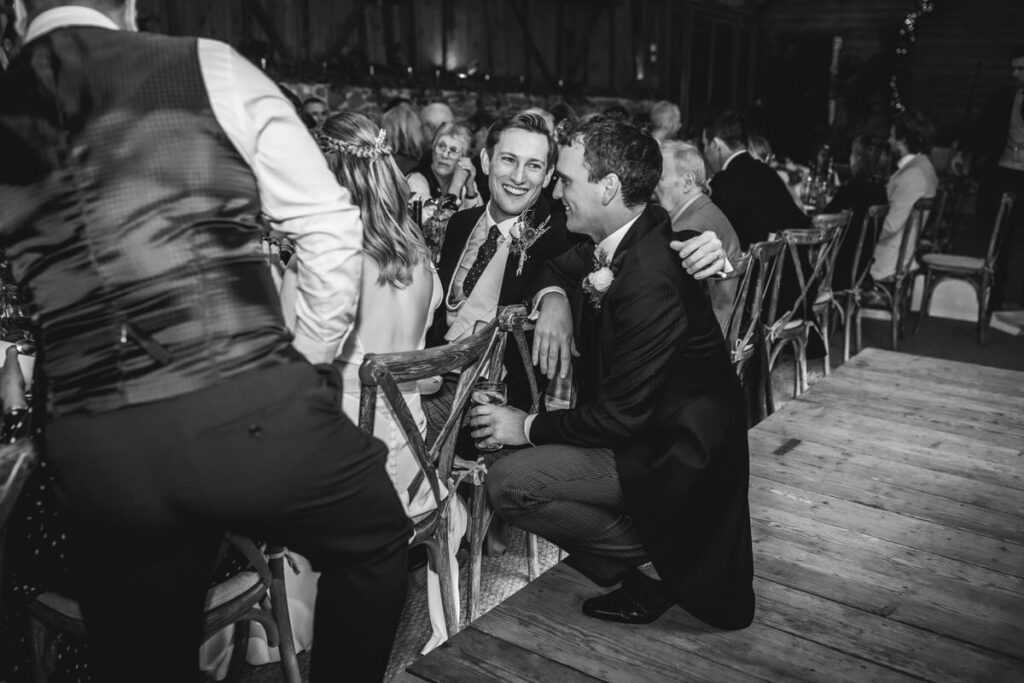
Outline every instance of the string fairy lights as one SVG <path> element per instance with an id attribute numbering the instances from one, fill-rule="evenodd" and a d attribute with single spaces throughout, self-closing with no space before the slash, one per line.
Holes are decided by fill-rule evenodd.
<path id="1" fill-rule="evenodd" d="M 890 107 L 896 112 L 902 112 L 906 109 L 903 103 L 899 86 L 900 76 L 906 69 L 906 62 L 912 45 L 916 40 L 916 31 L 918 20 L 933 11 L 935 7 L 935 0 L 917 0 L 915 9 L 907 14 L 900 28 L 896 47 L 892 73 L 889 80 L 890 96 Z"/>

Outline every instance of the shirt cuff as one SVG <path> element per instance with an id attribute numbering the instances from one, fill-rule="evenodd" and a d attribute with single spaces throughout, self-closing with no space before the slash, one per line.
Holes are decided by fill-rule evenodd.
<path id="1" fill-rule="evenodd" d="M 526 416 L 524 423 L 524 435 L 527 441 L 531 446 L 535 445 L 530 439 L 530 432 L 532 424 L 537 415 L 535 414 L 530 414 Z"/>
<path id="2" fill-rule="evenodd" d="M 539 304 L 547 294 L 553 293 L 557 293 L 567 298 L 567 294 L 563 288 L 555 286 L 551 286 L 542 289 L 533 297 L 533 307 L 529 317 L 530 320 L 536 320 L 539 316 Z"/>
<path id="3" fill-rule="evenodd" d="M 734 272 L 735 269 L 726 256 L 725 263 L 723 269 L 715 274 L 716 277 L 724 279 Z"/>

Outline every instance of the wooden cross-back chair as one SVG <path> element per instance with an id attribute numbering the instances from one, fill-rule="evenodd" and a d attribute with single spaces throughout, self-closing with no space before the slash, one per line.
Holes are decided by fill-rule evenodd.
<path id="1" fill-rule="evenodd" d="M 825 353 L 823 372 L 826 377 L 830 374 L 830 339 L 833 308 L 838 314 L 840 323 L 845 327 L 846 321 L 843 308 L 839 303 L 833 288 L 833 277 L 836 261 L 841 245 L 847 237 L 852 216 L 852 211 L 848 209 L 836 214 L 820 214 L 812 217 L 812 226 L 816 229 L 837 229 L 837 233 L 824 254 L 821 273 L 817 283 L 817 295 L 811 306 L 813 316 L 812 327 L 816 330 L 824 345 Z"/>
<path id="2" fill-rule="evenodd" d="M 850 288 L 835 291 L 836 296 L 840 299 L 844 309 L 844 349 L 843 354 L 844 362 L 850 359 L 851 340 L 855 355 L 862 346 L 862 310 L 865 286 L 873 260 L 873 251 L 889 208 L 888 203 L 869 206 L 861 223 L 857 228 L 856 236 L 857 242 L 853 257 Z M 866 245 L 871 249 L 869 254 L 865 249 Z M 868 235 L 872 236 L 870 240 L 866 239 Z M 852 231 L 847 238 L 852 237 Z"/>
<path id="3" fill-rule="evenodd" d="M 958 279 L 968 282 L 975 290 L 978 302 L 978 327 L 979 343 L 985 344 L 985 333 L 989 320 L 988 304 L 997 260 L 1003 236 L 1016 200 L 1016 194 L 1007 192 L 1001 198 L 985 258 L 955 254 L 925 254 L 921 258 L 925 279 L 920 311 L 915 329 L 916 334 L 927 314 L 933 292 L 940 282 L 947 279 Z"/>
<path id="4" fill-rule="evenodd" d="M 459 631 L 460 613 L 451 585 L 458 577 L 457 568 L 451 566 L 448 549 L 455 541 L 449 537 L 449 520 L 458 485 L 464 480 L 478 474 L 473 467 L 454 469 L 456 438 L 468 406 L 473 385 L 495 358 L 501 337 L 497 322 L 492 320 L 467 338 L 442 346 L 416 351 L 381 354 L 367 354 L 360 369 L 361 390 L 359 424 L 361 429 L 373 434 L 378 391 L 382 393 L 420 469 L 409 486 L 409 500 L 415 498 L 425 478 L 436 505 L 435 509 L 413 518 L 414 536 L 409 545 L 425 545 L 430 565 L 438 574 L 446 627 L 449 638 Z M 457 372 L 461 373 L 449 413 L 434 443 L 428 448 L 402 393 L 399 384 Z"/>
<path id="5" fill-rule="evenodd" d="M 226 540 L 244 555 L 251 567 L 233 574 L 208 590 L 204 614 L 203 631 L 206 640 L 233 623 L 236 627 L 233 640 L 234 644 L 226 681 L 240 680 L 247 653 L 251 622 L 258 622 L 264 627 L 269 646 L 279 648 L 281 666 L 285 683 L 302 683 L 289 616 L 284 574 L 285 553 L 283 548 L 271 546 L 264 552 L 250 539 L 234 534 L 226 534 Z M 87 638 L 87 628 L 76 600 L 54 592 L 45 592 L 36 596 L 28 605 L 33 655 L 34 681 L 44 683 L 53 669 L 57 634 L 67 634 L 80 639 Z M 158 609 L 152 618 L 160 618 Z"/>
<path id="6" fill-rule="evenodd" d="M 807 389 L 807 370 L 806 349 L 811 329 L 816 329 L 810 296 L 824 273 L 840 229 L 839 224 L 821 228 L 784 230 L 781 235 L 795 270 L 800 291 L 791 308 L 781 314 L 777 312 L 779 288 L 775 286 L 765 331 L 765 339 L 768 357 L 768 369 L 770 373 L 783 349 L 788 346 L 793 349 L 795 363 L 794 384 L 794 396 L 798 396 Z M 810 254 L 810 272 L 806 274 L 800 258 L 801 249 Z M 774 412 L 774 402 L 769 392 L 768 413 Z"/>
<path id="7" fill-rule="evenodd" d="M 899 340 L 903 335 L 903 322 L 913 289 L 913 283 L 915 272 L 912 268 L 922 227 L 935 206 L 935 198 L 924 198 L 917 200 L 902 231 L 895 272 L 892 277 L 881 280 L 875 280 L 871 289 L 863 293 L 863 299 L 875 305 L 879 305 L 891 315 L 891 342 L 892 350 L 897 351 Z"/>

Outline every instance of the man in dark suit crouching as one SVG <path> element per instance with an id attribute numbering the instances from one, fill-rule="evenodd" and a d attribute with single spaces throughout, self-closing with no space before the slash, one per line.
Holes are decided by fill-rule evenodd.
<path id="1" fill-rule="evenodd" d="M 538 278 L 535 297 L 541 310 L 537 334 L 571 307 L 579 357 L 577 366 L 578 400 L 576 408 L 531 415 L 510 407 L 478 407 L 473 410 L 474 435 L 509 445 L 533 444 L 498 461 L 488 473 L 488 489 L 494 509 L 512 523 L 551 540 L 571 553 L 570 564 L 600 585 L 622 584 L 614 592 L 584 601 L 583 613 L 596 618 L 629 623 L 650 623 L 675 603 L 713 626 L 736 629 L 749 625 L 753 617 L 752 558 L 747 494 L 749 465 L 743 398 L 705 289 L 679 267 L 678 257 L 669 246 L 672 225 L 664 209 L 646 204 L 661 176 L 662 158 L 656 142 L 628 124 L 599 117 L 566 132 L 557 158 L 557 192 L 567 207 L 567 229 L 592 238 L 550 261 Z"/>

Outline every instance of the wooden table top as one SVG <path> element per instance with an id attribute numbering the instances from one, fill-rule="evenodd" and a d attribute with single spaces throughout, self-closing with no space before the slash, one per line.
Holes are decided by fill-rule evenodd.
<path id="1" fill-rule="evenodd" d="M 868 349 L 750 431 L 751 461 L 750 491 L 757 603 L 754 625 L 740 632 L 723 632 L 707 627 L 676 606 L 650 626 L 622 626 L 590 619 L 579 613 L 582 600 L 604 592 L 561 563 L 399 675 L 402 682 L 443 681 L 615 681 L 619 682 L 789 680 L 850 681 L 928 680 L 1024 681 L 1024 373 Z"/>

